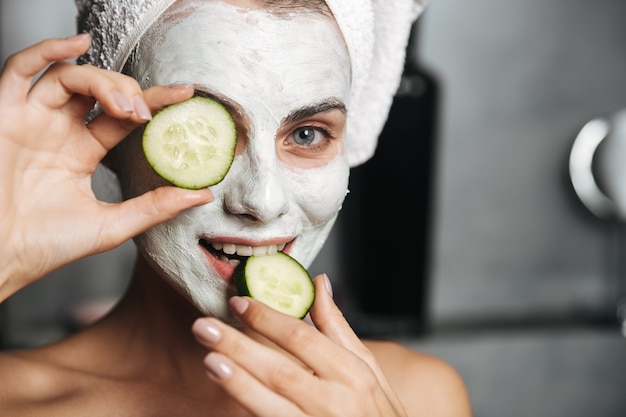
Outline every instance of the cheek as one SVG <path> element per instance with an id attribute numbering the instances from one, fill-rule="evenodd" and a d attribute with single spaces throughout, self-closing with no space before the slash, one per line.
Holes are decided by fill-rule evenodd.
<path id="1" fill-rule="evenodd" d="M 349 166 L 346 159 L 343 155 L 336 158 L 325 166 L 311 169 L 290 171 L 292 192 L 296 201 L 313 224 L 323 224 L 333 219 L 340 210 L 348 190 Z"/>

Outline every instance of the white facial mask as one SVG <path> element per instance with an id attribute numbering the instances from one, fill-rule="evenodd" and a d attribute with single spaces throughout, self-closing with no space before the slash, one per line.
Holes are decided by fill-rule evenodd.
<path id="1" fill-rule="evenodd" d="M 297 109 L 332 98 L 347 102 L 350 91 L 350 69 L 349 56 L 337 27 L 329 18 L 316 14 L 276 16 L 262 10 L 248 10 L 220 2 L 196 0 L 177 2 L 143 37 L 133 58 L 133 75 L 143 86 L 193 83 L 201 90 L 207 90 L 226 98 L 240 108 L 249 122 L 247 129 L 249 136 L 245 150 L 237 156 L 225 180 L 212 188 L 215 200 L 204 206 L 188 210 L 172 220 L 153 228 L 136 239 L 140 251 L 163 276 L 170 280 L 205 314 L 228 318 L 227 296 L 232 295 L 233 287 L 229 280 L 233 267 L 213 258 L 200 242 L 224 242 L 226 252 L 237 244 L 244 255 L 248 246 L 269 247 L 270 251 L 288 242 L 286 251 L 306 267 L 310 265 L 326 240 L 347 192 L 349 167 L 342 148 L 328 164 L 312 168 L 290 166 L 279 159 L 276 150 L 276 134 L 282 120 Z M 120 177 L 126 198 L 137 195 L 164 183 L 145 163 L 138 137 L 122 142 Z"/>

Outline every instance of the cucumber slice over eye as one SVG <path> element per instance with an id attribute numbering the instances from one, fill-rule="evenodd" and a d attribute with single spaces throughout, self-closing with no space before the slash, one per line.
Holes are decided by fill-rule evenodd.
<path id="1" fill-rule="evenodd" d="M 237 291 L 239 295 L 252 297 L 285 314 L 298 318 L 305 317 L 312 305 L 315 297 L 315 291 L 313 283 L 309 274 L 305 268 L 293 258 L 281 252 L 269 255 L 251 256 L 243 260 L 236 269 L 234 278 Z"/>
<path id="2" fill-rule="evenodd" d="M 223 180 L 231 165 L 234 158 L 237 136 L 235 124 L 229 112 L 222 104 L 204 97 L 194 97 L 184 101 L 168 106 L 159 111 L 146 126 L 142 138 L 143 150 L 149 164 L 159 176 L 181 188 L 194 189 L 205 188 L 216 184 Z"/>

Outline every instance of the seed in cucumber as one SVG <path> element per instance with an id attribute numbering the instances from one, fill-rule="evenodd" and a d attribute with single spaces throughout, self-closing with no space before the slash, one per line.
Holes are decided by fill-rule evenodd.
<path id="1" fill-rule="evenodd" d="M 315 289 L 309 273 L 302 265 L 288 255 L 281 252 L 258 256 L 251 256 L 243 260 L 236 269 L 234 279 L 238 294 L 242 296 L 249 296 L 262 302 L 278 311 L 297 318 L 305 317 L 312 305 L 315 297 Z"/>
<path id="2" fill-rule="evenodd" d="M 230 168 L 235 152 L 237 135 L 235 124 L 229 112 L 222 104 L 204 97 L 194 97 L 184 101 L 168 106 L 159 111 L 146 126 L 143 135 L 143 150 L 149 164 L 160 177 L 181 188 L 194 189 L 206 188 L 222 181 Z"/>

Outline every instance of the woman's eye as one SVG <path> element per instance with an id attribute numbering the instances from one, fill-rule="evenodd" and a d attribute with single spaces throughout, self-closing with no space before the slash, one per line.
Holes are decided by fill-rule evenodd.
<path id="1" fill-rule="evenodd" d="M 328 135 L 321 129 L 308 126 L 295 129 L 292 134 L 292 138 L 297 145 L 304 146 L 313 146 L 324 140 Z"/>

